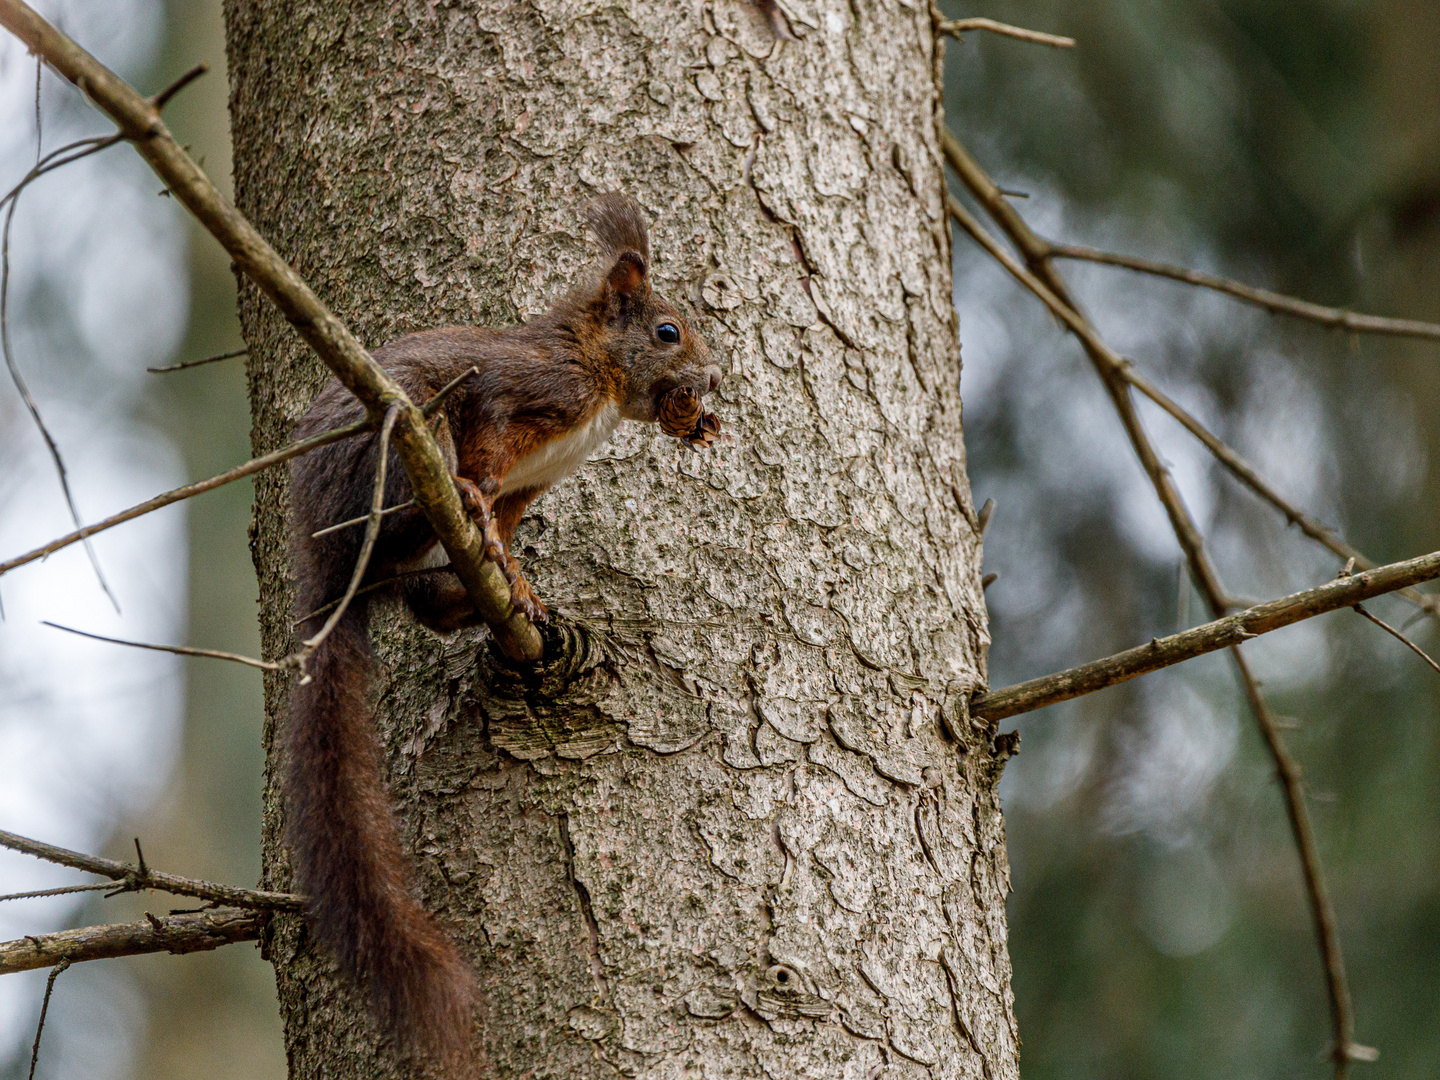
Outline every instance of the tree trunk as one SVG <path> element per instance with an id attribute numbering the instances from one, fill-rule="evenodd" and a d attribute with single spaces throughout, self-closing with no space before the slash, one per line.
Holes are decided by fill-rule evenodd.
<path id="1" fill-rule="evenodd" d="M 475 631 L 444 640 L 383 605 L 371 623 L 382 660 L 375 702 L 394 797 L 422 895 L 471 957 L 485 996 L 481 1041 L 486 1075 L 578 1078 L 622 1075 L 744 1077 L 1017 1076 L 1004 903 L 1008 874 L 995 786 L 1005 754 L 964 709 L 983 677 L 987 633 L 978 573 L 981 542 L 966 480 L 930 11 L 909 2 L 789 3 L 802 40 L 773 46 L 763 15 L 739 1 L 518 5 L 490 0 L 228 0 L 227 10 L 238 204 L 370 344 L 436 324 L 507 324 L 544 308 L 594 257 L 578 209 L 594 192 L 624 187 L 648 210 L 659 286 L 697 306 L 700 327 L 729 371 L 715 403 L 730 441 L 698 456 L 652 428 L 627 425 L 595 460 L 536 504 L 517 541 L 530 578 L 559 617 L 542 674 L 509 670 Z M 271 943 L 293 1077 L 408 1075 L 296 919 L 277 920 Z M 242 289 L 257 452 L 282 444 L 325 376 L 282 319 Z M 254 536 L 267 656 L 290 646 L 281 472 L 258 483 Z M 287 883 L 274 784 L 266 810 L 266 883 Z M 289 688 L 275 678 L 266 687 L 272 744 Z"/>

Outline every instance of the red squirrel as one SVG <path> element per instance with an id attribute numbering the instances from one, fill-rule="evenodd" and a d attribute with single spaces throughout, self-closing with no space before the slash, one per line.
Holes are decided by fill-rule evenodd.
<path id="1" fill-rule="evenodd" d="M 698 403 L 722 378 L 707 347 L 678 309 L 650 288 L 650 249 L 643 215 L 632 198 L 612 192 L 589 205 L 586 218 L 605 249 L 603 262 L 591 276 L 538 318 L 504 329 L 452 327 L 411 334 L 376 350 L 373 357 L 421 404 L 471 368 L 478 369 L 447 396 L 431 422 L 467 509 L 486 536 L 486 551 L 507 573 L 514 605 L 536 621 L 548 617 L 510 550 L 511 536 L 530 502 L 584 463 L 624 419 L 656 422 L 697 450 L 712 443 L 720 425 Z M 313 935 L 332 951 L 344 973 L 366 988 L 373 1012 L 401 1047 L 455 1062 L 467 1055 L 474 998 L 473 976 L 448 937 L 412 896 L 410 863 L 402 849 L 383 778 L 380 747 L 367 713 L 367 688 L 374 661 L 366 623 L 370 592 L 357 595 L 340 623 L 307 662 L 307 678 L 293 689 L 283 786 L 288 814 L 286 834 L 296 886 L 308 898 L 307 919 Z M 371 435 L 326 446 L 296 460 L 291 472 L 291 557 L 301 618 L 343 595 L 356 562 L 364 531 L 358 527 L 313 534 L 369 512 L 379 436 Z M 434 562 L 442 552 L 425 518 L 413 507 L 385 515 L 365 579 L 376 583 Z M 453 574 L 407 574 L 391 585 L 423 625 L 442 632 L 477 623 L 475 612 Z M 363 407 L 333 379 L 302 419 L 296 437 L 304 438 L 360 419 Z M 408 480 L 392 450 L 384 505 L 399 506 L 411 498 Z"/>

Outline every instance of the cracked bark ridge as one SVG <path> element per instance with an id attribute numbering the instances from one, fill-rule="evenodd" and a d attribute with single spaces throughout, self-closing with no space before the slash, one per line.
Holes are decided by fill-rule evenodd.
<path id="1" fill-rule="evenodd" d="M 729 370 L 717 392 L 731 437 L 696 455 L 653 426 L 625 425 L 591 464 L 537 502 L 516 537 L 536 586 L 556 603 L 544 666 L 521 671 L 496 658 L 481 632 L 437 638 L 385 603 L 375 607 L 377 722 L 390 755 L 390 782 L 424 902 L 462 943 L 486 996 L 480 1046 L 493 1076 L 1016 1077 L 1017 1049 L 1004 930 L 1007 877 L 992 730 L 971 723 L 963 703 L 983 684 L 987 629 L 978 572 L 981 539 L 966 477 L 929 8 L 915 2 L 785 3 L 800 40 L 780 44 L 746 0 L 638 3 L 369 0 L 228 0 L 237 202 L 369 344 L 443 323 L 501 324 L 543 309 L 593 258 L 580 210 L 594 192 L 625 188 L 647 209 L 659 285 L 694 302 L 699 326 Z M 290 917 L 277 918 L 272 949 L 293 1075 L 414 1076 L 374 1035 L 361 1003 Z M 257 449 L 279 446 L 324 378 L 283 322 L 242 291 Z M 267 650 L 288 645 L 281 473 L 260 480 L 254 534 Z M 287 883 L 274 790 L 265 817 L 267 886 Z M 284 687 L 270 681 L 268 710 L 283 716 Z"/>

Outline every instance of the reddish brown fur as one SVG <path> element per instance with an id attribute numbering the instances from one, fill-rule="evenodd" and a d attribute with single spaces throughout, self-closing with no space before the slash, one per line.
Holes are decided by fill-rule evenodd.
<path id="1" fill-rule="evenodd" d="M 506 475 L 528 455 L 575 431 L 608 405 L 629 420 L 654 421 L 662 396 L 682 385 L 707 394 L 721 377 L 705 346 L 678 310 L 649 288 L 649 242 L 640 208 L 624 195 L 599 198 L 587 216 L 606 253 L 596 274 L 528 324 L 504 329 L 452 327 L 410 335 L 376 350 L 375 358 L 421 403 L 473 365 L 479 371 L 448 396 L 435 427 L 470 512 L 481 523 L 512 584 L 512 602 L 538 619 L 546 614 L 508 548 L 528 504 L 560 476 L 501 495 Z M 382 756 L 364 706 L 373 659 L 367 635 L 368 594 L 356 598 L 343 620 L 310 661 L 311 680 L 293 691 L 284 784 L 289 816 L 287 830 L 297 887 L 309 898 L 308 917 L 315 936 L 333 952 L 342 970 L 367 988 L 375 1015 L 400 1043 L 457 1064 L 470 1043 L 475 988 L 467 967 L 449 939 L 412 895 L 411 872 L 382 779 Z M 292 560 L 297 580 L 297 612 L 309 613 L 340 596 L 352 572 L 364 530 L 356 527 L 313 538 L 314 531 L 368 512 L 376 461 L 374 436 L 333 444 L 297 460 L 292 470 Z M 439 572 L 405 578 L 403 596 L 421 623 L 443 632 L 475 623 L 475 614 L 453 576 Z M 366 576 L 379 581 L 430 553 L 437 540 L 420 513 L 411 509 L 386 516 Z M 297 436 L 305 437 L 360 418 L 360 405 L 334 380 L 302 419 Z M 403 468 L 393 454 L 387 472 L 386 506 L 411 498 Z M 678 343 L 661 342 L 656 329 L 668 322 L 679 329 Z"/>

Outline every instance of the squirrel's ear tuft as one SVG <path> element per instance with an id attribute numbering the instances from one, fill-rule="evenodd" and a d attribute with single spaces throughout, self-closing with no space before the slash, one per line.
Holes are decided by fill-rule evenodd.
<path id="1" fill-rule="evenodd" d="M 624 300 L 629 301 L 639 298 L 648 288 L 646 261 L 639 252 L 631 250 L 621 253 L 608 274 L 607 283 L 610 291 Z"/>
<path id="2" fill-rule="evenodd" d="M 628 195 L 618 191 L 600 195 L 586 206 L 585 215 L 588 223 L 609 254 L 617 257 L 626 252 L 639 253 L 642 267 L 650 261 L 650 251 L 645 220 L 639 205 Z"/>

